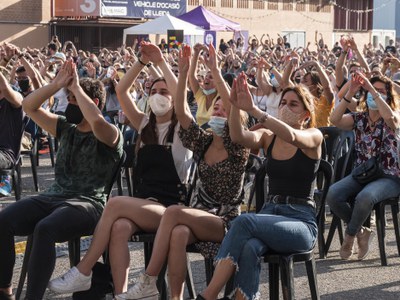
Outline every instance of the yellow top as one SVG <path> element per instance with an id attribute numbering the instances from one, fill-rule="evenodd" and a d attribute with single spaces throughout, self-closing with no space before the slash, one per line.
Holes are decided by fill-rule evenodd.
<path id="1" fill-rule="evenodd" d="M 196 113 L 196 117 L 197 123 L 201 126 L 209 121 L 210 118 L 213 112 L 213 108 L 216 101 L 219 96 L 218 92 L 214 98 L 213 97 L 212 103 L 208 109 L 207 111 L 206 106 L 206 96 L 203 92 L 201 88 L 200 87 L 195 95 L 195 98 L 198 105 L 198 108 Z"/>
<path id="2" fill-rule="evenodd" d="M 318 99 L 319 98 L 314 98 L 315 117 L 316 119 L 316 127 L 325 127 L 330 126 L 330 123 L 329 118 L 332 111 L 334 104 L 332 100 L 332 103 L 329 103 L 324 95 L 320 95 L 322 96 Z"/>

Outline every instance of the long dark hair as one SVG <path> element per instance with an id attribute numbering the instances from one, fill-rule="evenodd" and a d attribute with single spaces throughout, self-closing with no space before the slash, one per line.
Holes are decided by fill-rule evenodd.
<path id="1" fill-rule="evenodd" d="M 142 130 L 140 137 L 139 137 L 144 144 L 158 144 L 158 137 L 156 129 L 156 117 L 154 113 L 150 110 L 149 118 L 149 122 L 148 123 Z M 178 121 L 176 117 L 176 115 L 174 110 L 173 108 L 173 113 L 171 119 L 171 123 L 169 126 L 168 133 L 167 131 L 166 139 L 168 139 L 173 133 L 176 125 Z M 156 79 L 155 79 L 150 87 L 150 91 L 151 91 L 154 84 L 161 81 L 167 84 L 165 78 L 161 77 Z M 166 140 L 163 141 L 164 144 Z"/>

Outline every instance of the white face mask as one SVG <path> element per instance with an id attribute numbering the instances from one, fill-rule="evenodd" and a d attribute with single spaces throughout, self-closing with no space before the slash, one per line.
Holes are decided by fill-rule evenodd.
<path id="1" fill-rule="evenodd" d="M 148 102 L 149 105 L 153 113 L 157 116 L 162 116 L 166 114 L 172 107 L 172 101 L 168 98 L 160 94 L 156 93 L 149 97 Z"/>
<path id="2" fill-rule="evenodd" d="M 207 96 L 212 94 L 216 92 L 216 90 L 217 89 L 213 88 L 208 90 L 203 89 L 203 93 Z"/>

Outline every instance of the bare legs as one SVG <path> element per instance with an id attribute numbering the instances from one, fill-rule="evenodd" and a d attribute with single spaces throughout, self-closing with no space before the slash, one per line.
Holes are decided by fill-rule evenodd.
<path id="1" fill-rule="evenodd" d="M 114 286 L 114 291 L 116 295 L 120 294 L 127 291 L 127 280 L 129 272 L 130 261 L 130 257 L 129 250 L 127 242 L 130 238 L 134 232 L 138 231 L 138 228 L 130 219 L 121 218 L 113 223 L 111 234 L 109 246 L 109 256 Z"/>
<path id="2" fill-rule="evenodd" d="M 227 259 L 220 260 L 216 266 L 212 279 L 210 283 L 207 287 L 202 293 L 203 297 L 208 300 L 213 299 L 217 299 L 218 295 L 222 289 L 234 273 L 236 268 L 231 259 L 227 258 Z M 234 299 L 242 299 L 237 297 Z M 239 294 L 241 293 L 236 293 Z"/>
<path id="3" fill-rule="evenodd" d="M 224 236 L 224 232 L 223 223 L 220 217 L 201 210 L 176 205 L 168 208 L 165 212 L 159 226 L 155 240 L 153 252 L 157 254 L 152 256 L 146 272 L 150 276 L 158 276 L 165 261 L 168 257 L 169 278 L 171 289 L 171 295 L 172 299 L 180 299 L 183 291 L 183 284 L 185 279 L 186 265 L 186 245 L 198 240 L 216 242 L 221 242 Z"/>
<path id="4" fill-rule="evenodd" d="M 77 266 L 80 272 L 86 275 L 90 274 L 93 267 L 104 251 L 110 243 L 110 257 L 113 275 L 117 281 L 116 288 L 126 290 L 127 269 L 129 266 L 129 252 L 126 244 L 132 234 L 139 229 L 148 232 L 155 232 L 158 228 L 161 217 L 165 211 L 165 207 L 153 201 L 143 199 L 121 196 L 123 197 L 114 197 L 109 200 L 96 228 L 93 239 L 88 251 L 81 261 Z M 117 232 L 119 227 L 122 232 Z M 116 290 L 117 294 L 120 291 Z"/>

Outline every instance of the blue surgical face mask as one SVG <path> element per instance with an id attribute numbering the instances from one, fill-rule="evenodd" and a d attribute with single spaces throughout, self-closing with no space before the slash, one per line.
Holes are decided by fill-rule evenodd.
<path id="1" fill-rule="evenodd" d="M 378 110 L 377 104 L 376 103 L 371 93 L 368 93 L 367 96 L 367 105 L 369 110 Z M 387 98 L 387 96 L 386 95 L 380 94 L 380 95 L 385 102 Z"/>
<path id="2" fill-rule="evenodd" d="M 222 136 L 227 119 L 223 117 L 215 116 L 211 116 L 210 120 L 209 120 L 208 124 L 213 132 L 218 136 Z"/>
<path id="3" fill-rule="evenodd" d="M 213 88 L 208 90 L 203 89 L 203 93 L 207 96 L 212 94 L 216 92 L 216 90 L 217 89 Z"/>

